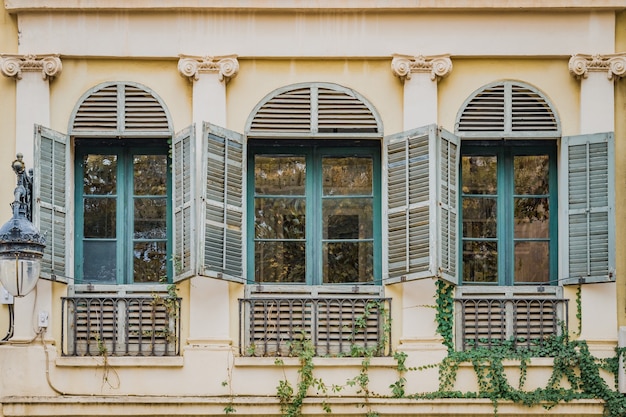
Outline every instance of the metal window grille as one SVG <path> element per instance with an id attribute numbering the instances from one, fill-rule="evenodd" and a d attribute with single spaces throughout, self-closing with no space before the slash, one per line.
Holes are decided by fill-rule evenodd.
<path id="1" fill-rule="evenodd" d="M 366 350 L 376 356 L 390 356 L 390 318 L 391 300 L 387 298 L 316 298 L 298 297 L 296 298 L 251 298 L 239 300 L 240 324 L 240 353 L 245 356 L 289 356 L 294 354 L 293 350 L 296 343 L 309 339 L 314 347 L 316 356 L 361 356 Z"/>
<path id="2" fill-rule="evenodd" d="M 180 351 L 180 319 L 181 299 L 159 294 L 136 296 L 95 296 L 91 295 L 66 297 L 62 298 L 62 336 L 63 356 L 177 356 Z"/>
<path id="3" fill-rule="evenodd" d="M 458 308 L 457 339 L 461 350 L 466 350 L 475 346 L 491 347 L 500 345 L 505 342 L 510 342 L 519 347 L 529 347 L 539 345 L 549 337 L 559 335 L 567 329 L 567 312 L 568 300 L 560 298 L 464 298 L 455 299 Z"/>

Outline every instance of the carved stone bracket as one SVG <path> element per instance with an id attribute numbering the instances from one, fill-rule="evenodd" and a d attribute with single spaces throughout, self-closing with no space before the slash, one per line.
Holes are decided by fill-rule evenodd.
<path id="1" fill-rule="evenodd" d="M 236 55 L 213 57 L 207 56 L 203 57 L 179 55 L 178 69 L 182 76 L 188 77 L 190 81 L 198 80 L 198 74 L 214 72 L 218 73 L 220 81 L 227 82 L 236 76 L 239 70 L 239 64 Z"/>
<path id="2" fill-rule="evenodd" d="M 31 54 L 23 55 L 18 55 L 0 54 L 0 70 L 2 74 L 8 77 L 12 77 L 18 80 L 22 78 L 22 73 L 27 71 L 32 72 L 41 71 L 44 80 L 50 80 L 61 73 L 62 68 L 62 64 L 58 54 L 48 55 L 35 55 Z"/>
<path id="3" fill-rule="evenodd" d="M 394 55 L 391 65 L 393 73 L 403 81 L 411 78 L 411 74 L 416 72 L 429 73 L 431 80 L 435 81 L 448 75 L 452 70 L 452 62 L 449 55 L 426 56 L 420 55 L 415 57 L 404 55 Z"/>
<path id="4" fill-rule="evenodd" d="M 608 79 L 611 80 L 615 77 L 617 79 L 621 78 L 626 72 L 626 53 L 621 53 L 619 54 L 608 54 L 602 55 L 598 54 L 590 55 L 581 54 L 573 55 L 569 61 L 569 70 L 572 75 L 579 79 L 582 78 L 587 78 L 589 72 L 606 72 Z"/>

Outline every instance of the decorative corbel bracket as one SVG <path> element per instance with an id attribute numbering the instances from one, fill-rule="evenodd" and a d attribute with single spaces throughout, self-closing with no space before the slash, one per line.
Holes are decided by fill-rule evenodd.
<path id="1" fill-rule="evenodd" d="M 183 55 L 179 55 L 178 69 L 181 75 L 187 77 L 191 82 L 198 80 L 198 74 L 203 73 L 218 73 L 220 81 L 226 83 L 237 75 L 239 68 L 238 60 L 236 55 L 222 56 L 215 57 L 207 56 L 202 57 Z"/>
<path id="2" fill-rule="evenodd" d="M 393 73 L 403 81 L 410 79 L 412 73 L 422 72 L 423 73 L 430 73 L 430 77 L 432 81 L 436 81 L 448 75 L 452 70 L 452 62 L 449 55 L 423 56 L 424 55 L 415 56 L 401 55 L 397 54 L 393 56 L 391 66 Z"/>
<path id="3" fill-rule="evenodd" d="M 589 72 L 606 72 L 607 76 L 609 80 L 618 79 L 622 77 L 626 72 L 626 53 L 620 53 L 618 54 L 606 54 L 602 55 L 598 54 L 591 55 L 581 54 L 574 55 L 570 58 L 568 66 L 571 74 L 578 79 L 583 78 L 587 78 Z"/>
<path id="4" fill-rule="evenodd" d="M 41 71 L 44 80 L 51 80 L 56 76 L 60 74 L 62 69 L 62 64 L 58 54 L 42 55 L 38 55 L 30 54 L 22 55 L 0 54 L 0 70 L 4 76 L 11 77 L 18 80 L 22 78 L 22 73 L 27 71 L 30 72 L 36 72 Z"/>

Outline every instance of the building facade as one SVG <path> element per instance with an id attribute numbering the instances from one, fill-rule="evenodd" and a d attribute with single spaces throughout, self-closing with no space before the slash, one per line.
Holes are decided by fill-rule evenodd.
<path id="1" fill-rule="evenodd" d="M 626 311 L 621 240 L 624 172 L 626 25 L 624 0 L 406 1 L 131 1 L 5 0 L 0 17 L 0 88 L 3 179 L 0 191 L 8 204 L 15 184 L 9 167 L 18 152 L 33 170 L 33 221 L 47 239 L 38 288 L 23 298 L 1 295 L 0 321 L 9 331 L 0 346 L 2 416 L 129 415 L 445 415 L 624 415 L 626 381 L 618 361 L 626 336 Z"/>

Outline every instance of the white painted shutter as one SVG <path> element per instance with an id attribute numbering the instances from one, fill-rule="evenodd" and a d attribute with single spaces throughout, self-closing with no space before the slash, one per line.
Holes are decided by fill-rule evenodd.
<path id="1" fill-rule="evenodd" d="M 202 221 L 201 244 L 201 274 L 208 276 L 241 282 L 245 282 L 244 275 L 244 172 L 245 151 L 244 140 L 241 134 L 204 122 L 203 129 L 203 185 Z"/>
<path id="2" fill-rule="evenodd" d="M 384 187 L 387 193 L 387 268 L 384 279 L 388 283 L 433 277 L 438 277 L 457 283 L 457 221 L 458 203 L 457 190 L 459 146 L 457 137 L 450 133 L 438 129 L 435 124 L 425 127 L 393 135 L 385 138 L 386 183 Z"/>
<path id="3" fill-rule="evenodd" d="M 195 139 L 193 124 L 176 134 L 172 143 L 173 210 L 174 216 L 173 226 L 174 246 L 173 251 L 174 273 L 174 281 L 178 282 L 195 274 L 196 258 L 196 253 L 194 249 L 195 211 L 196 200 L 195 195 L 195 164 L 194 149 Z"/>
<path id="4" fill-rule="evenodd" d="M 33 221 L 41 233 L 45 235 L 46 241 L 42 263 L 41 278 L 64 281 L 68 275 L 66 248 L 67 240 L 66 232 L 70 230 L 69 217 L 67 212 L 70 195 L 66 177 L 67 173 L 66 168 L 69 164 L 69 140 L 68 136 L 36 124 L 35 129 L 35 143 L 33 193 Z"/>
<path id="5" fill-rule="evenodd" d="M 614 137 L 612 132 L 565 137 L 562 141 L 561 152 L 561 170 L 562 214 L 559 219 L 561 232 L 560 238 L 563 279 L 563 284 L 593 283 L 615 281 L 615 229 L 614 206 Z"/>

